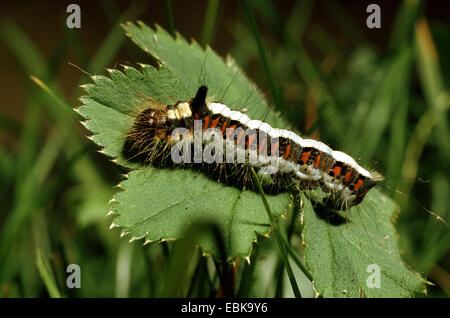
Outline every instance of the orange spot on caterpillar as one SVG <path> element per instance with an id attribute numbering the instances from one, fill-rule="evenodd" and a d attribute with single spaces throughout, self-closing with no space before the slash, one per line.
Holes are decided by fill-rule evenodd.
<path id="1" fill-rule="evenodd" d="M 245 133 L 245 132 L 243 129 L 239 134 L 236 140 L 236 144 L 240 144 L 243 137 L 244 137 Z"/>
<path id="2" fill-rule="evenodd" d="M 320 163 L 320 155 L 317 155 L 316 160 L 314 165 L 316 168 L 319 167 Z M 324 163 L 321 164 L 324 165 Z"/>
<path id="3" fill-rule="evenodd" d="M 359 178 L 354 186 L 354 190 L 358 190 L 359 187 L 363 185 L 364 181 L 363 180 Z"/>
<path id="4" fill-rule="evenodd" d="M 227 127 L 228 121 L 225 121 L 222 126 L 221 130 L 222 134 L 224 133 Z"/>
<path id="5" fill-rule="evenodd" d="M 215 128 L 217 125 L 220 119 L 220 117 L 215 118 L 217 119 L 212 120 L 211 124 L 211 128 Z"/>
<path id="6" fill-rule="evenodd" d="M 259 147 L 258 151 L 259 153 L 264 152 L 265 152 L 267 146 L 266 143 L 266 139 L 262 139 L 262 140 Z M 247 147 L 248 149 L 248 144 Z"/>
<path id="7" fill-rule="evenodd" d="M 194 114 L 194 119 L 198 120 L 199 118 L 199 114 L 197 113 Z"/>
<path id="8" fill-rule="evenodd" d="M 291 144 L 288 144 L 283 155 L 283 159 L 287 159 L 287 158 L 289 155 L 291 146 L 289 145 Z"/>
<path id="9" fill-rule="evenodd" d="M 208 129 L 209 123 L 209 121 L 210 119 L 208 115 L 205 119 L 204 126 L 204 130 Z"/>
<path id="10" fill-rule="evenodd" d="M 305 164 L 306 164 L 311 153 L 311 151 L 307 151 L 309 152 L 303 152 L 301 156 L 301 161 Z"/>
<path id="11" fill-rule="evenodd" d="M 344 182 L 347 183 L 350 181 L 350 177 L 351 177 L 352 172 L 351 170 L 347 172 L 344 179 Z"/>
<path id="12" fill-rule="evenodd" d="M 335 177 L 339 176 L 341 171 L 341 167 L 340 166 L 336 166 L 333 168 L 333 172 Z"/>

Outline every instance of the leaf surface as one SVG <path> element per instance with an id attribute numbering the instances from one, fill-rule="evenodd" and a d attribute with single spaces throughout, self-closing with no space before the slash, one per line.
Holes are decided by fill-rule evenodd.
<path id="1" fill-rule="evenodd" d="M 321 216 L 316 213 L 310 201 L 305 198 L 303 239 L 306 245 L 305 260 L 312 273 L 316 290 L 325 297 L 410 297 L 416 292 L 425 292 L 425 280 L 416 273 L 405 266 L 401 259 L 397 244 L 396 233 L 391 221 L 397 208 L 395 203 L 376 189 L 371 189 L 361 204 L 338 214 L 348 220 L 339 225 L 334 225 L 327 221 L 327 217 Z"/>

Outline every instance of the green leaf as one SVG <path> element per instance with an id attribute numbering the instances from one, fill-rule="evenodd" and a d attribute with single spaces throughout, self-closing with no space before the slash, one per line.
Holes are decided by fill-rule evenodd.
<path id="1" fill-rule="evenodd" d="M 124 234 L 129 234 L 132 240 L 141 238 L 147 241 L 178 239 L 194 222 L 211 221 L 216 222 L 222 233 L 228 257 L 232 259 L 239 255 L 250 256 L 252 242 L 256 241 L 256 234 L 267 234 L 269 230 L 269 222 L 260 196 L 252 191 L 242 191 L 232 187 L 228 187 L 194 171 L 184 169 L 158 169 L 128 162 L 121 154 L 126 135 L 131 129 L 137 114 L 141 112 L 150 98 L 165 104 L 171 104 L 180 100 L 188 100 L 193 97 L 202 81 L 208 85 L 209 97 L 214 100 L 221 99 L 233 108 L 242 107 L 242 103 L 252 104 L 249 115 L 261 119 L 267 114 L 267 103 L 254 85 L 246 79 L 244 75 L 230 58 L 225 62 L 210 49 L 204 50 L 195 43 L 191 45 L 179 37 L 175 40 L 160 28 L 155 32 L 147 27 L 139 28 L 129 23 L 126 28 L 128 32 L 133 32 L 133 39 L 140 36 L 148 41 L 147 46 L 154 45 L 154 56 L 158 58 L 161 51 L 160 67 L 157 69 L 148 65 L 141 65 L 140 70 L 125 66 L 123 72 L 109 69 L 109 76 L 92 76 L 93 84 L 83 85 L 88 95 L 80 98 L 84 105 L 78 108 L 77 112 L 87 120 L 82 123 L 93 133 L 91 140 L 102 147 L 101 151 L 120 165 L 136 170 L 131 172 L 120 186 L 124 191 L 118 193 L 111 202 L 111 212 L 118 215 L 112 223 L 121 228 Z M 279 215 L 284 214 L 290 201 L 288 193 L 267 197 L 273 213 Z M 205 254 L 218 254 L 218 248 L 212 238 L 204 236 L 199 243 Z M 266 119 L 275 124 L 282 121 L 270 112 Z M 214 74 L 218 75 L 218 79 L 212 80 Z"/>
<path id="2" fill-rule="evenodd" d="M 221 230 L 228 256 L 233 259 L 238 255 L 249 256 L 251 251 L 251 243 L 256 241 L 256 233 L 263 234 L 268 232 L 269 224 L 263 203 L 258 195 L 251 191 L 243 191 L 212 181 L 206 175 L 187 170 L 155 169 L 139 169 L 131 172 L 127 180 L 121 183 L 122 191 L 115 195 L 112 210 L 120 215 L 113 222 L 132 235 L 134 239 L 145 238 L 147 242 L 164 239 L 171 240 L 179 238 L 191 225 L 204 222 L 215 222 Z M 274 212 L 279 215 L 284 212 L 289 201 L 287 196 L 283 195 L 269 197 L 270 205 Z M 204 253 L 217 255 L 219 251 L 212 237 L 203 236 L 198 244 L 203 247 Z"/>
<path id="3" fill-rule="evenodd" d="M 312 273 L 314 286 L 317 292 L 325 297 L 411 297 L 416 292 L 425 292 L 424 280 L 416 273 L 406 267 L 401 259 L 397 244 L 396 233 L 391 221 L 397 208 L 396 204 L 376 189 L 372 189 L 361 204 L 348 211 L 339 214 L 348 220 L 340 225 L 333 225 L 317 215 L 309 201 L 305 199 L 303 240 L 306 246 L 305 257 L 306 264 Z M 372 263 L 379 268 L 379 289 L 366 281 L 375 273 Z"/>

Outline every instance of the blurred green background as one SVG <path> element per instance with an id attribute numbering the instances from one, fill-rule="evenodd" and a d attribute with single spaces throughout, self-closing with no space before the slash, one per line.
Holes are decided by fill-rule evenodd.
<path id="1" fill-rule="evenodd" d="M 428 296 L 447 297 L 450 293 L 450 232 L 447 226 L 435 219 L 434 212 L 449 222 L 449 181 L 450 143 L 448 122 L 450 67 L 450 3 L 417 1 L 377 1 L 381 8 L 382 29 L 368 29 L 366 7 L 371 1 L 190 1 L 77 1 L 81 8 L 81 29 L 67 29 L 66 22 L 68 1 L 36 1 L 0 2 L 0 204 L 0 297 L 156 297 L 161 295 L 168 271 L 167 264 L 177 251 L 172 243 L 141 246 L 141 242 L 130 243 L 120 239 L 119 230 L 108 230 L 112 217 L 106 217 L 107 206 L 124 171 L 97 152 L 96 146 L 86 138 L 88 134 L 69 108 L 80 106 L 81 85 L 90 79 L 81 69 L 92 74 L 106 74 L 105 68 L 154 62 L 126 37 L 119 23 L 140 20 L 152 26 L 155 22 L 168 30 L 172 26 L 186 38 L 192 38 L 203 45 L 208 44 L 222 56 L 230 54 L 267 97 L 291 121 L 293 129 L 319 138 L 334 148 L 348 152 L 370 168 L 380 171 L 387 179 L 382 189 L 398 201 L 401 208 L 396 223 L 404 261 L 435 285 L 428 287 Z M 262 237 L 251 283 L 240 295 L 265 297 L 292 296 L 273 241 Z M 218 289 L 218 276 L 213 261 L 197 253 L 193 257 L 188 296 L 215 296 Z M 79 264 L 82 271 L 82 289 L 66 288 L 66 266 L 73 263 Z M 247 13 L 254 17 L 268 63 L 264 65 Z M 301 253 L 299 225 L 292 238 Z M 38 78 L 39 86 L 30 76 Z M 242 261 L 237 269 L 244 270 Z"/>

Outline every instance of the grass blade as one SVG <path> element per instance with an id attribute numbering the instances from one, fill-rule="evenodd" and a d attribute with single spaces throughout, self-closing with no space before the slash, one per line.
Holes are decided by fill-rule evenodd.
<path id="1" fill-rule="evenodd" d="M 258 177 L 252 166 L 251 170 L 250 168 L 255 183 L 256 183 L 267 213 L 272 228 L 275 234 L 275 238 L 277 242 L 283 261 L 285 267 L 291 284 L 292 289 L 296 298 L 302 298 L 297 284 L 291 267 L 288 258 L 285 247 L 282 241 L 283 240 L 282 235 L 279 229 L 278 225 L 273 216 L 260 182 Z"/>

